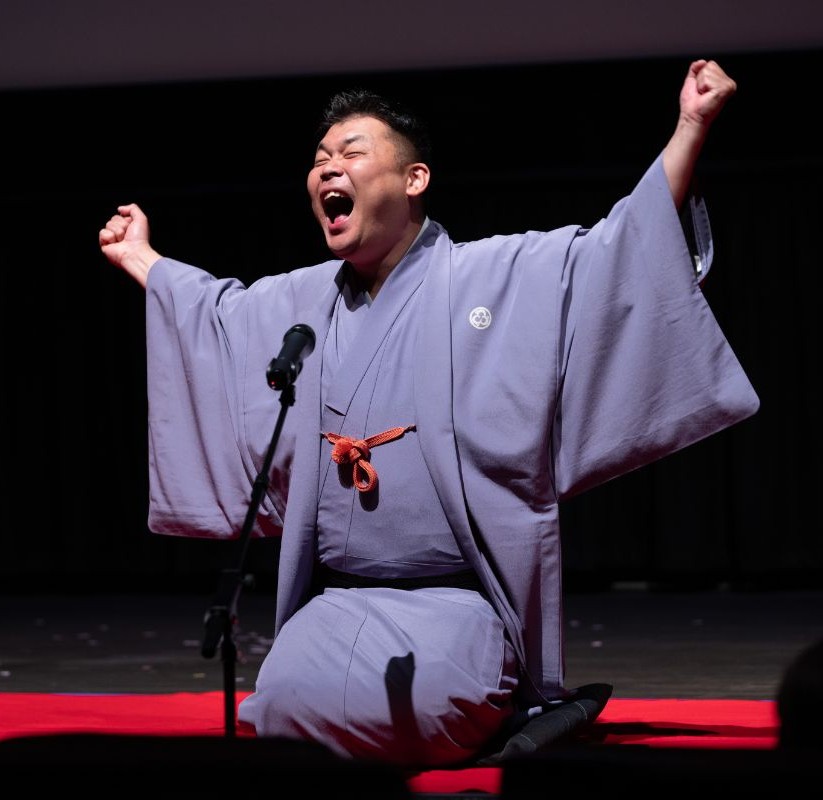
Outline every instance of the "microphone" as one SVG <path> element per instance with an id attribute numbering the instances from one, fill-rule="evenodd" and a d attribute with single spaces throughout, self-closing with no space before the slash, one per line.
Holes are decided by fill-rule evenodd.
<path id="1" fill-rule="evenodd" d="M 282 390 L 290 386 L 297 378 L 302 368 L 303 359 L 312 353 L 316 340 L 314 332 L 307 324 L 296 324 L 289 329 L 284 336 L 282 348 L 278 356 L 270 362 L 267 372 L 267 379 L 270 387 L 275 390 Z"/>

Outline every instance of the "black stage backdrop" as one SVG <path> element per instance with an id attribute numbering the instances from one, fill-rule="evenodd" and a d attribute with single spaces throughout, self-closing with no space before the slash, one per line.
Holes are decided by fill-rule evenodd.
<path id="1" fill-rule="evenodd" d="M 5 590 L 41 592 L 122 588 L 154 590 L 212 585 L 217 571 L 236 562 L 232 544 L 152 535 L 147 530 L 147 450 L 143 290 L 109 264 L 98 251 L 97 232 L 120 203 L 136 201 L 148 212 L 157 250 L 225 276 L 253 279 L 321 261 L 328 257 L 308 204 L 304 181 L 313 153 L 313 132 L 319 111 L 333 90 L 362 84 L 406 99 L 431 121 L 435 141 L 430 212 L 458 240 L 577 223 L 592 225 L 630 188 L 663 147 L 676 121 L 678 92 L 690 60 L 703 53 L 674 58 L 502 68 L 34 91 L 1 92 L 3 177 L 0 183 L 3 467 L 0 579 Z M 757 416 L 660 462 L 598 488 L 563 506 L 566 583 L 571 590 L 623 581 L 682 586 L 795 587 L 821 583 L 823 553 L 817 497 L 821 490 L 821 237 L 823 166 L 819 112 L 823 52 L 731 54 L 718 59 L 740 86 L 712 132 L 699 168 L 716 238 L 715 267 L 704 288 L 711 305 L 762 399 Z M 261 581 L 274 581 L 278 542 L 252 541 L 247 564 Z"/>

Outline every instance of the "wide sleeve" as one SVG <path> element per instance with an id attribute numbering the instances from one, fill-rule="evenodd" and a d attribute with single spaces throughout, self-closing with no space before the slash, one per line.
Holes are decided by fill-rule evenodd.
<path id="1" fill-rule="evenodd" d="M 256 471 L 244 434 L 244 416 L 248 313 L 250 290 L 234 279 L 218 279 L 198 268 L 165 258 L 155 264 L 149 274 L 146 303 L 147 381 L 149 415 L 149 529 L 155 533 L 230 539 L 240 534 L 247 512 Z M 270 493 L 262 501 L 253 532 L 254 536 L 280 534 L 284 504 Z"/>
<path id="2" fill-rule="evenodd" d="M 758 397 L 705 299 L 699 285 L 712 263 L 712 238 L 704 202 L 691 198 L 685 210 L 690 228 L 688 237 L 671 196 L 659 156 L 633 191 L 593 228 L 581 231 L 571 242 L 563 276 L 561 330 L 558 341 L 559 389 L 552 439 L 556 496 L 566 498 L 656 460 L 722 430 L 754 414 L 759 406 Z"/>

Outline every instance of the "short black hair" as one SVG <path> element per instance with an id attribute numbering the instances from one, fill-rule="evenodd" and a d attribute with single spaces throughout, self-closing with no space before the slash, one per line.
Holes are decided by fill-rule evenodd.
<path id="1" fill-rule="evenodd" d="M 338 92 L 332 96 L 323 112 L 316 134 L 316 143 L 320 142 L 332 126 L 351 117 L 366 116 L 373 117 L 381 121 L 409 142 L 413 150 L 413 160 L 430 164 L 431 154 L 431 144 L 429 132 L 423 120 L 398 101 L 391 100 L 373 91 L 361 87 Z"/>

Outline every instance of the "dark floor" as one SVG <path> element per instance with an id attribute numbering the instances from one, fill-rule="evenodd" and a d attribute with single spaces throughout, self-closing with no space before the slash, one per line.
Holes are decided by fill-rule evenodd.
<path id="1" fill-rule="evenodd" d="M 773 699 L 784 671 L 802 649 L 823 637 L 823 590 L 740 592 L 727 590 L 659 592 L 634 585 L 602 592 L 566 594 L 565 611 L 567 634 L 567 686 L 597 682 L 612 683 L 615 698 L 712 698 Z M 3 637 L 0 646 L 0 692 L 155 693 L 222 690 L 224 676 L 220 650 L 210 659 L 203 655 L 204 620 L 215 594 L 142 594 L 0 596 Z M 271 593 L 249 590 L 240 596 L 234 637 L 240 652 L 235 666 L 238 691 L 251 690 L 260 664 L 270 644 L 274 599 Z"/>

